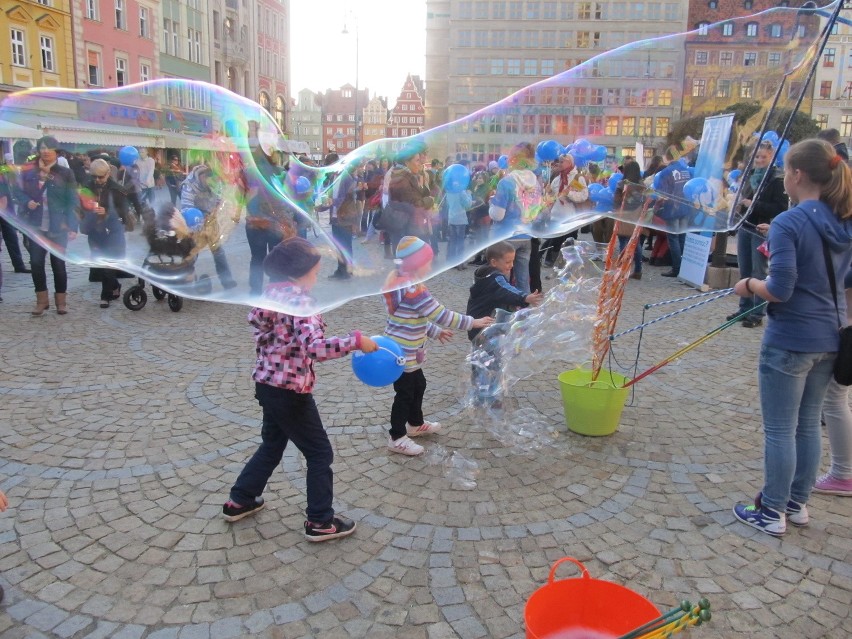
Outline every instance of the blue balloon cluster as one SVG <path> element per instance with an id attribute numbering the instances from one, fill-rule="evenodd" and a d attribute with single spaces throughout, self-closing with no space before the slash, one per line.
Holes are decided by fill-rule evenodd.
<path id="1" fill-rule="evenodd" d="M 120 149 L 118 153 L 118 158 L 121 165 L 127 167 L 134 165 L 139 158 L 140 157 L 139 152 L 134 146 L 125 146 Z"/>
<path id="2" fill-rule="evenodd" d="M 498 166 L 500 169 L 504 170 L 508 168 L 508 156 L 504 155 L 501 155 L 497 160 Z"/>
<path id="3" fill-rule="evenodd" d="M 368 354 L 357 352 L 353 354 L 351 362 L 353 371 L 358 379 L 369 386 L 380 387 L 390 385 L 398 379 L 404 371 L 405 359 L 401 348 L 395 341 L 385 336 L 374 336 L 370 338 L 380 346 L 378 350 Z"/>
<path id="4" fill-rule="evenodd" d="M 310 180 L 304 176 L 300 176 L 296 181 L 295 188 L 296 194 L 303 195 L 310 192 L 312 190 L 312 186 Z"/>
<path id="5" fill-rule="evenodd" d="M 444 191 L 448 193 L 460 193 L 469 187 L 470 179 L 470 172 L 468 168 L 459 164 L 454 164 L 445 168 L 442 174 L 442 183 Z"/>

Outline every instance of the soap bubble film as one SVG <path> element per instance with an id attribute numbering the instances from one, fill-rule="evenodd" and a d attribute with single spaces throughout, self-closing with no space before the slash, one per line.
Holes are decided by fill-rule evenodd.
<path id="1" fill-rule="evenodd" d="M 413 137 L 372 141 L 319 167 L 288 152 L 292 147 L 270 114 L 256 103 L 209 84 L 172 78 L 109 90 L 33 89 L 13 94 L 0 104 L 0 120 L 35 128 L 47 138 L 44 151 L 19 139 L 13 149 L 14 208 L 0 213 L 49 252 L 77 264 L 121 270 L 179 297 L 260 306 L 302 314 L 334 308 L 352 299 L 381 293 L 394 267 L 393 252 L 400 237 L 414 234 L 428 241 L 445 220 L 450 202 L 465 201 L 468 234 L 461 249 L 449 254 L 443 240 L 429 270 L 406 275 L 419 281 L 461 263 L 497 240 L 523 236 L 559 237 L 603 215 L 667 232 L 735 230 L 747 212 L 735 204 L 737 193 L 726 173 L 748 157 L 757 135 L 773 132 L 776 147 L 799 140 L 782 138 L 787 118 L 804 89 L 834 3 L 816 11 L 781 8 L 726 22 L 739 31 L 756 22 L 761 33 L 780 28 L 782 36 L 770 52 L 758 51 L 756 65 L 736 65 L 737 81 L 682 87 L 680 79 L 685 56 L 695 56 L 701 42 L 722 42 L 722 23 L 693 32 L 629 43 L 610 34 L 588 47 L 607 51 L 505 97 L 487 89 L 491 104 Z M 264 299 L 263 257 L 278 241 L 298 234 L 309 239 L 323 254 L 312 308 Z M 602 145 L 605 135 L 633 136 L 669 162 L 666 170 L 633 185 L 643 193 L 639 206 L 629 206 L 614 171 L 627 152 Z M 724 112 L 734 103 L 740 103 L 728 146 L 700 145 L 703 117 Z M 38 180 L 39 162 L 51 163 L 56 149 L 69 159 L 69 174 L 52 174 L 46 208 Z M 94 158 L 104 158 L 124 197 L 113 196 L 88 172 Z M 514 344 L 530 340 L 529 318 L 520 318 L 509 328 Z M 358 189 L 377 179 L 375 201 L 358 200 Z M 501 144 L 479 145 L 480 133 L 494 133 Z M 473 84 L 454 101 L 474 103 Z M 430 166 L 433 158 L 445 163 L 446 179 Z M 519 360 L 515 370 L 523 372 L 532 363 Z M 392 163 L 389 175 L 380 173 L 383 161 Z M 124 242 L 112 237 L 124 229 Z"/>

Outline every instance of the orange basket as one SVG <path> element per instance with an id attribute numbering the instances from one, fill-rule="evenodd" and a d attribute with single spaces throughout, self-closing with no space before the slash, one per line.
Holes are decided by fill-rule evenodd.
<path id="1" fill-rule="evenodd" d="M 526 639 L 602 639 L 617 638 L 659 617 L 661 613 L 655 605 L 643 596 L 621 585 L 591 578 L 583 563 L 573 558 L 566 557 L 555 562 L 551 568 L 547 584 L 541 587 L 530 596 L 525 607 Z M 555 581 L 555 572 L 558 566 L 565 562 L 572 562 L 581 569 L 581 577 Z"/>

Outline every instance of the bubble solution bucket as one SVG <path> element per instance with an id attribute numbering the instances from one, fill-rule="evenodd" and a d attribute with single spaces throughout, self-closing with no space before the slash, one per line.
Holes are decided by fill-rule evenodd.
<path id="1" fill-rule="evenodd" d="M 661 613 L 654 604 L 639 594 L 621 585 L 592 578 L 582 563 L 575 559 L 566 557 L 557 561 L 551 569 L 547 584 L 535 591 L 529 598 L 525 607 L 526 639 L 570 639 L 592 637 L 596 639 L 615 639 L 659 617 Z M 581 577 L 554 581 L 555 570 L 562 562 L 571 562 L 577 565 L 582 573 Z"/>
<path id="2" fill-rule="evenodd" d="M 592 382 L 592 371 L 585 369 L 577 369 L 561 373 L 557 378 L 560 384 L 566 423 L 569 430 L 576 433 L 589 436 L 601 436 L 610 435 L 616 431 L 630 388 L 620 388 L 629 381 L 625 376 L 603 369 L 600 373 L 596 381 Z"/>

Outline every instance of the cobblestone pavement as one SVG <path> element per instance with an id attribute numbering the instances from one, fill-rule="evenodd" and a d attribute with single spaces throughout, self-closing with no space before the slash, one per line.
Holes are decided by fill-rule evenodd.
<path id="1" fill-rule="evenodd" d="M 481 467 L 475 490 L 454 490 L 440 465 L 389 454 L 383 445 L 392 392 L 360 385 L 346 360 L 320 364 L 316 397 L 336 452 L 336 508 L 359 522 L 354 537 L 312 545 L 301 535 L 304 501 L 304 461 L 291 450 L 265 492 L 269 508 L 233 525 L 221 519 L 221 506 L 237 473 L 259 440 L 259 413 L 249 377 L 253 348 L 243 307 L 188 300 L 179 314 L 152 300 L 136 314 L 119 305 L 102 311 L 84 269 L 73 267 L 69 316 L 29 317 L 32 298 L 29 276 L 7 273 L 3 290 L 0 387 L 0 483 L 12 505 L 0 519 L 0 581 L 7 591 L 0 612 L 0 636 L 9 637 L 225 638 L 230 637 L 523 637 L 524 604 L 557 559 L 568 555 L 582 560 L 593 576 L 627 585 L 665 610 L 683 598 L 709 597 L 714 609 L 713 623 L 687 633 L 696 637 L 852 637 L 852 500 L 814 495 L 809 526 L 775 540 L 733 520 L 731 504 L 751 498 L 762 484 L 762 446 L 755 363 L 761 331 L 734 327 L 638 385 L 615 436 L 591 439 L 565 432 L 556 368 L 516 388 L 519 405 L 534 407 L 563 432 L 554 445 L 526 454 L 506 449 L 459 407 L 456 390 L 469 344 L 463 336 L 429 350 L 425 408 L 447 428 L 425 444 L 463 452 Z M 732 299 L 706 305 L 646 330 L 638 360 L 642 370 L 722 322 L 735 304 Z M 695 293 L 648 266 L 643 281 L 630 281 L 619 327 L 638 324 L 643 304 Z M 327 314 L 330 334 L 361 328 L 375 334 L 383 327 L 382 304 L 373 298 L 353 302 Z M 463 310 L 472 270 L 448 272 L 429 283 L 436 296 L 452 308 Z M 637 333 L 615 343 L 617 360 L 626 366 L 636 357 Z"/>

